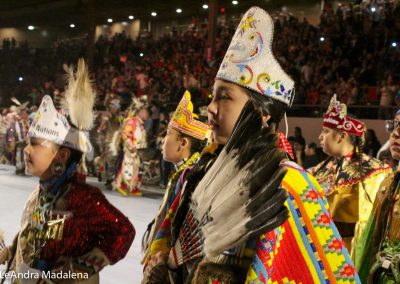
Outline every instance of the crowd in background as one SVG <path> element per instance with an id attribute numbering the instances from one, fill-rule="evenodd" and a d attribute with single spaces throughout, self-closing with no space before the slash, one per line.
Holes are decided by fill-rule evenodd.
<path id="1" fill-rule="evenodd" d="M 290 15 L 276 15 L 275 20 L 275 31 L 274 52 L 280 62 L 293 78 L 296 83 L 296 104 L 327 105 L 332 94 L 336 93 L 341 101 L 350 105 L 370 104 L 384 106 L 400 105 L 399 83 L 400 79 L 400 12 L 400 5 L 388 1 L 380 6 L 363 5 L 353 6 L 339 6 L 336 10 L 326 9 L 321 13 L 319 26 L 313 26 L 305 19 L 299 19 Z M 207 26 L 200 21 L 195 25 L 191 25 L 187 31 L 178 32 L 174 29 L 158 39 L 154 39 L 150 34 L 133 40 L 124 33 L 109 38 L 102 36 L 96 41 L 93 71 L 100 102 L 108 92 L 114 92 L 124 98 L 133 95 L 139 96 L 144 93 L 156 101 L 173 103 L 177 101 L 185 87 L 197 87 L 207 91 L 211 88 L 215 74 L 237 23 L 229 22 L 217 25 L 215 61 L 207 62 Z M 75 62 L 85 54 L 86 39 L 63 40 L 55 43 L 50 48 L 30 48 L 26 42 L 18 46 L 14 39 L 3 39 L 3 47 L 0 51 L 0 90 L 3 98 L 14 96 L 23 100 L 30 100 L 32 104 L 37 104 L 43 94 L 53 95 L 54 90 L 62 91 L 64 82 L 62 78 L 62 64 Z M 379 116 L 390 116 L 384 111 L 380 111 Z M 10 101 L 1 101 L 2 105 L 7 106 Z"/>
<path id="2" fill-rule="evenodd" d="M 318 105 L 325 106 L 320 109 L 324 112 L 334 92 L 359 118 L 391 118 L 394 107 L 400 106 L 400 6 L 394 2 L 382 1 L 379 5 L 363 4 L 356 6 L 340 6 L 335 10 L 327 8 L 321 13 L 319 26 L 313 26 L 305 19 L 299 19 L 288 14 L 275 15 L 275 37 L 273 50 L 284 69 L 288 71 L 296 83 L 296 95 L 291 115 L 313 115 L 309 108 L 299 107 L 295 105 L 314 105 L 314 115 L 322 116 L 323 112 L 318 111 Z M 150 140 L 155 142 L 164 134 L 165 126 L 160 128 L 161 122 L 168 121 L 168 113 L 175 108 L 185 89 L 192 89 L 192 96 L 197 105 L 206 105 L 216 72 L 232 37 L 237 23 L 231 22 L 219 23 L 217 28 L 215 60 L 210 61 L 207 55 L 207 24 L 200 21 L 181 33 L 174 29 L 157 39 L 148 34 L 133 40 L 123 32 L 112 37 L 100 36 L 95 44 L 93 65 L 91 70 L 97 95 L 96 109 L 101 112 L 108 112 L 107 105 L 114 98 L 120 99 L 122 112 L 129 106 L 132 97 L 148 96 L 151 115 L 146 127 Z M 61 104 L 65 82 L 63 65 L 76 63 L 79 57 L 85 57 L 87 40 L 82 38 L 55 42 L 50 48 L 30 48 L 28 42 L 18 43 L 13 39 L 3 39 L 3 47 L 0 51 L 0 105 L 7 107 L 12 103 L 8 99 L 15 96 L 22 102 L 28 101 L 33 113 L 45 94 L 52 96 L 57 106 Z M 303 151 L 319 153 L 316 145 L 303 143 Z M 373 111 L 361 108 L 351 109 L 351 105 L 367 105 L 376 106 Z M 12 111 L 6 107 L 1 113 L 5 117 Z"/>

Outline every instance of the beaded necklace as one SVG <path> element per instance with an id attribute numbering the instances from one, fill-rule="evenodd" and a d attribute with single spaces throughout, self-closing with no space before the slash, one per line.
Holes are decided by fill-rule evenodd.
<path id="1" fill-rule="evenodd" d="M 182 164 L 175 173 L 174 172 L 168 182 L 167 189 L 167 191 L 170 191 L 175 184 L 176 184 L 177 180 L 180 176 L 183 170 L 195 163 L 199 159 L 200 155 L 199 152 L 196 152 L 192 154 L 189 159 Z"/>
<path id="2" fill-rule="evenodd" d="M 65 220 L 73 216 L 70 212 L 54 210 L 56 205 L 57 201 L 67 195 L 71 187 L 70 183 L 66 181 L 71 179 L 75 172 L 76 167 L 76 163 L 72 163 L 64 173 L 64 174 L 59 177 L 55 177 L 47 181 L 40 184 L 40 190 L 36 200 L 36 203 L 32 213 L 28 228 L 25 232 L 22 232 L 22 237 L 27 246 L 25 252 L 26 257 L 25 258 L 32 267 L 36 267 L 36 262 L 40 257 L 41 252 L 48 240 L 60 240 L 62 239 Z"/>

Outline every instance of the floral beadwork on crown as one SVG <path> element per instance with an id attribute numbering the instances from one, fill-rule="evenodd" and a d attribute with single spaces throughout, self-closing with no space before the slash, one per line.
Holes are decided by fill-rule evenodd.
<path id="1" fill-rule="evenodd" d="M 283 70 L 272 53 L 272 44 L 274 28 L 273 20 L 267 12 L 260 8 L 256 7 L 251 7 L 243 17 L 237 29 L 217 74 L 216 78 L 226 80 L 255 91 L 261 94 L 272 98 L 291 106 L 294 96 L 294 81 Z"/>
<path id="2" fill-rule="evenodd" d="M 336 95 L 334 95 L 331 100 L 330 104 L 324 118 L 323 123 L 323 127 L 327 127 L 333 129 L 346 132 L 353 135 L 359 136 L 363 136 L 365 130 L 365 126 L 362 122 L 347 115 L 347 106 L 336 99 Z"/>

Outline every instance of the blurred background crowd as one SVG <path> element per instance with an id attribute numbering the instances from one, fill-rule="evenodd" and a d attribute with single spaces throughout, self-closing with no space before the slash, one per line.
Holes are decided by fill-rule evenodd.
<path id="1" fill-rule="evenodd" d="M 328 7 L 321 12 L 319 25 L 310 24 L 307 18 L 299 18 L 287 13 L 275 14 L 275 39 L 273 45 L 274 52 L 279 61 L 296 82 L 296 95 L 293 108 L 288 114 L 294 116 L 322 116 L 333 94 L 337 94 L 339 100 L 348 105 L 351 113 L 360 118 L 389 119 L 400 104 L 400 4 L 396 1 L 369 1 L 358 5 L 340 4 L 334 9 Z M 206 109 L 215 74 L 233 35 L 237 22 L 229 21 L 217 24 L 215 58 L 210 60 L 207 51 L 207 23 L 204 19 L 195 21 L 183 31 L 173 28 L 157 39 L 149 32 L 143 32 L 134 40 L 124 32 L 108 36 L 100 36 L 95 43 L 91 72 L 97 95 L 96 109 L 98 118 L 91 137 L 96 148 L 95 157 L 99 156 L 108 138 L 102 141 L 108 131 L 117 131 L 133 97 L 148 96 L 150 117 L 145 123 L 150 148 L 158 152 L 171 113 L 175 108 L 185 89 L 190 89 L 196 105 L 204 106 L 197 111 L 203 116 L 207 115 Z M 41 48 L 31 47 L 28 41 L 18 42 L 13 38 L 3 38 L 0 53 L 0 90 L 2 163 L 16 163 L 15 143 L 23 143 L 23 135 L 17 134 L 15 124 L 24 123 L 23 129 L 27 128 L 43 96 L 50 95 L 58 108 L 63 98 L 65 83 L 63 64 L 72 64 L 85 55 L 86 38 L 76 38 L 54 42 L 51 47 Z M 299 128 L 296 135 L 290 138 L 302 165 L 306 167 L 314 165 L 323 158 L 315 139 L 307 144 Z M 380 144 L 372 129 L 367 133 L 366 152 L 376 156 Z M 96 170 L 94 165 L 90 170 L 95 174 Z M 114 125 L 108 126 L 110 121 L 115 121 Z M 164 186 L 166 179 L 159 181 Z"/>

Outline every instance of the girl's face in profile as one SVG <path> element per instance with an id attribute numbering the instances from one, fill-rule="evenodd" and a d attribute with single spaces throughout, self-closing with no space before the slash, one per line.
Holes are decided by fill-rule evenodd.
<path id="1" fill-rule="evenodd" d="M 236 122 L 244 106 L 249 99 L 249 97 L 242 87 L 219 79 L 217 79 L 214 84 L 213 89 L 213 98 L 211 102 L 208 106 L 208 120 L 212 128 L 213 138 L 216 143 L 221 145 L 225 145 L 231 135 Z"/>

